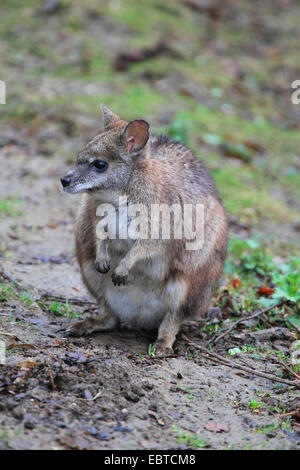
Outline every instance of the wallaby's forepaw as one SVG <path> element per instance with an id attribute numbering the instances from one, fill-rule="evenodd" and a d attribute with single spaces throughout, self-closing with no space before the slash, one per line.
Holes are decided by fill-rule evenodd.
<path id="1" fill-rule="evenodd" d="M 86 336 L 90 334 L 94 331 L 94 322 L 87 318 L 87 319 L 75 322 L 69 326 L 64 335 L 65 337 L 74 336 L 78 337 L 79 336 Z"/>
<path id="2" fill-rule="evenodd" d="M 152 351 L 153 351 L 155 356 L 165 356 L 174 355 L 174 353 L 173 349 L 168 346 L 164 340 L 160 340 L 158 339 L 153 345 Z"/>
<path id="3" fill-rule="evenodd" d="M 108 259 L 102 258 L 96 258 L 95 263 L 96 270 L 102 273 L 107 273 L 110 269 L 110 263 Z"/>
<path id="4" fill-rule="evenodd" d="M 117 284 L 118 286 L 122 285 L 126 285 L 128 276 L 128 270 L 120 266 L 118 266 L 115 270 L 112 275 L 112 281 L 116 287 Z"/>

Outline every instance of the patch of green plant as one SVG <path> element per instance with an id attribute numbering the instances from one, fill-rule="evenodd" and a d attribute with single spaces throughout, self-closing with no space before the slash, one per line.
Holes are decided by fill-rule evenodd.
<path id="1" fill-rule="evenodd" d="M 299 313 L 300 293 L 300 258 L 292 257 L 289 263 L 283 264 L 277 267 L 277 269 L 270 273 L 271 278 L 274 285 L 274 292 L 270 298 L 262 298 L 258 300 L 260 304 L 266 307 L 279 305 L 278 304 L 283 301 L 287 301 L 296 306 L 295 315 L 292 315 L 293 321 L 296 325 L 300 326 L 300 319 L 297 313 Z"/>
<path id="2" fill-rule="evenodd" d="M 146 84 L 128 84 L 126 90 L 120 95 L 106 95 L 104 102 L 106 106 L 114 110 L 118 115 L 124 116 L 124 110 L 126 110 L 126 118 L 130 119 L 141 118 L 146 118 L 150 115 L 151 116 L 159 105 L 163 105 L 164 101 L 163 96 L 158 92 Z M 98 106 L 96 108 L 98 113 Z"/>
<path id="3" fill-rule="evenodd" d="M 257 351 L 257 348 L 254 347 L 249 345 L 244 345 L 244 346 L 232 348 L 228 350 L 228 355 L 231 356 L 238 354 L 240 354 L 244 352 L 252 352 Z"/>
<path id="4" fill-rule="evenodd" d="M 240 304 L 242 308 L 252 309 L 258 306 L 263 307 L 271 307 L 287 301 L 296 306 L 293 315 L 293 323 L 300 326 L 300 320 L 297 315 L 298 305 L 300 301 L 300 259 L 296 257 L 292 257 L 288 262 L 279 265 L 274 262 L 274 257 L 266 250 L 266 245 L 258 240 L 252 239 L 242 239 L 234 235 L 229 242 L 229 254 L 224 268 L 225 273 L 233 276 L 237 276 L 242 279 L 243 291 L 247 290 L 247 299 L 240 288 L 233 290 L 232 295 L 233 304 Z M 255 298 L 256 292 L 252 288 L 257 282 L 259 286 L 264 281 L 273 286 L 274 292 L 268 297 L 261 296 L 260 298 Z"/>
<path id="5" fill-rule="evenodd" d="M 188 432 L 182 431 L 176 426 L 173 426 L 172 431 L 173 432 L 177 434 L 177 442 L 180 443 L 184 443 L 184 444 L 192 447 L 203 448 L 207 447 L 207 442 L 199 437 L 197 434 L 193 434 Z"/>
<path id="6" fill-rule="evenodd" d="M 219 328 L 221 328 L 219 324 L 215 323 L 216 324 L 209 324 L 205 325 L 199 329 L 202 331 L 208 333 L 215 333 L 221 329 Z"/>
<path id="7" fill-rule="evenodd" d="M 7 198 L 5 199 L 0 199 L 0 218 L 6 216 L 10 217 L 14 217 L 22 215 L 22 211 L 17 207 L 21 204 L 21 201 L 17 199 L 11 198 Z"/>
<path id="8" fill-rule="evenodd" d="M 9 284 L 9 285 L 4 284 L 0 284 L 0 301 L 8 301 L 9 297 L 13 290 L 13 285 Z"/>
<path id="9" fill-rule="evenodd" d="M 152 344 L 149 344 L 148 349 L 148 355 L 151 357 L 155 357 L 156 353 L 156 351 Z"/>
<path id="10" fill-rule="evenodd" d="M 66 316 L 72 318 L 74 318 L 80 316 L 80 313 L 75 313 L 73 312 L 71 304 L 67 301 L 63 303 L 57 301 L 53 301 L 48 308 L 48 310 L 58 316 Z"/>
<path id="11" fill-rule="evenodd" d="M 164 128 L 164 133 L 166 134 L 174 140 L 177 141 L 181 142 L 186 145 L 188 145 L 188 131 L 189 121 L 184 117 L 180 115 L 176 116 L 172 123 L 168 126 Z"/>
<path id="12" fill-rule="evenodd" d="M 188 387 L 180 387 L 181 390 L 187 394 L 187 398 L 192 401 L 195 397 L 194 396 L 194 392 L 192 388 L 187 386 Z"/>
<path id="13" fill-rule="evenodd" d="M 234 167 L 214 158 L 215 154 L 211 154 L 211 158 L 207 157 L 204 161 L 212 171 L 213 176 L 217 184 L 218 189 L 228 211 L 240 218 L 242 217 L 252 223 L 257 223 L 261 218 L 266 219 L 266 218 L 279 221 L 300 221 L 299 213 L 279 199 L 273 196 L 268 189 L 269 181 L 269 177 L 265 176 L 262 172 L 256 171 L 247 167 Z M 212 161 L 216 161 L 214 165 L 211 169 Z"/>
<path id="14" fill-rule="evenodd" d="M 248 404 L 248 408 L 252 411 L 261 410 L 259 409 L 263 408 L 264 404 L 255 400 L 256 399 L 251 399 L 250 403 Z"/>
<path id="15" fill-rule="evenodd" d="M 194 354 L 191 352 L 187 352 L 186 350 L 185 355 L 185 359 L 188 360 L 192 360 L 194 358 Z"/>
<path id="16" fill-rule="evenodd" d="M 272 423 L 274 424 L 264 425 L 263 425 L 255 429 L 257 430 L 254 430 L 258 433 L 267 434 L 271 433 L 279 429 L 284 429 L 291 430 L 291 423 L 289 419 L 287 420 L 282 422 L 278 424 Z"/>
<path id="17" fill-rule="evenodd" d="M 22 290 L 18 297 L 21 301 L 29 305 L 33 305 L 34 301 L 35 302 L 33 293 L 30 291 Z"/>
<path id="18" fill-rule="evenodd" d="M 300 259 L 293 257 L 289 264 L 285 264 L 280 266 L 280 272 L 272 273 L 272 281 L 276 286 L 275 291 L 272 297 L 275 299 L 286 299 L 290 301 L 295 303 L 300 300 Z"/>
<path id="19" fill-rule="evenodd" d="M 3 440 L 7 439 L 9 434 L 7 429 L 2 429 L 0 432 L 0 439 Z"/>
<path id="20" fill-rule="evenodd" d="M 225 266 L 225 272 L 228 274 L 236 273 L 242 276 L 253 274 L 263 276 L 273 271 L 276 267 L 272 255 L 268 254 L 264 245 L 258 241 L 253 239 L 246 239 L 244 240 L 237 236 L 233 236 L 229 242 L 229 253 L 230 255 Z"/>

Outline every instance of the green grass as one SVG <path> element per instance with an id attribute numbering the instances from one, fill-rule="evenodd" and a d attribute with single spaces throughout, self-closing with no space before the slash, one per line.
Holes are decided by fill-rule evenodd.
<path id="1" fill-rule="evenodd" d="M 7 198 L 5 199 L 0 199 L 0 218 L 9 217 L 16 217 L 22 215 L 22 211 L 19 208 L 21 201 L 17 199 L 13 198 Z"/>
<path id="2" fill-rule="evenodd" d="M 285 429 L 292 431 L 291 423 L 290 420 L 285 420 L 278 424 L 273 423 L 268 425 L 264 425 L 260 426 L 257 428 L 255 430 L 256 433 L 267 434 L 272 433 L 278 430 Z"/>
<path id="3" fill-rule="evenodd" d="M 248 405 L 248 408 L 252 411 L 257 411 L 262 409 L 264 405 L 263 403 L 259 402 L 254 399 L 251 399 L 251 400 Z"/>
<path id="4" fill-rule="evenodd" d="M 151 357 L 155 357 L 156 355 L 156 351 L 152 344 L 149 344 L 148 349 L 148 355 Z"/>
<path id="5" fill-rule="evenodd" d="M 16 285 L 12 283 L 8 284 L 0 283 L 0 301 L 4 302 L 13 301 L 20 301 L 29 307 L 34 305 L 40 308 L 49 312 L 53 313 L 58 316 L 66 316 L 70 318 L 78 318 L 81 314 L 80 312 L 76 312 L 68 301 L 64 302 L 53 301 L 49 302 L 36 300 L 33 292 L 28 290 L 22 289 Z"/>
<path id="6" fill-rule="evenodd" d="M 18 298 L 24 303 L 30 306 L 34 304 L 35 303 L 34 294 L 30 291 L 21 290 L 23 291 L 19 294 L 18 293 Z"/>
<path id="7" fill-rule="evenodd" d="M 13 290 L 13 285 L 10 284 L 8 285 L 1 283 L 0 286 L 0 301 L 8 301 L 9 297 Z"/>
<path id="8" fill-rule="evenodd" d="M 78 317 L 80 315 L 75 313 L 74 314 L 72 307 L 67 301 L 64 303 L 54 301 L 53 300 L 48 307 L 49 311 L 53 313 L 58 316 L 66 316 L 72 318 Z"/>
<path id="9" fill-rule="evenodd" d="M 177 436 L 177 441 L 178 443 L 182 443 L 189 447 L 194 448 L 203 448 L 207 447 L 207 442 L 199 437 L 198 434 L 186 432 L 187 431 L 181 431 L 177 426 L 173 426 L 172 432 L 173 431 Z"/>

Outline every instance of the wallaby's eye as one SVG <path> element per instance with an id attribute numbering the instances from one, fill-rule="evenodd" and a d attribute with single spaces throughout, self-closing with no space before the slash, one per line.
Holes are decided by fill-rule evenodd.
<path id="1" fill-rule="evenodd" d="M 96 160 L 93 162 L 93 166 L 99 171 L 101 171 L 101 172 L 106 170 L 108 166 L 108 163 L 106 161 L 102 160 Z"/>

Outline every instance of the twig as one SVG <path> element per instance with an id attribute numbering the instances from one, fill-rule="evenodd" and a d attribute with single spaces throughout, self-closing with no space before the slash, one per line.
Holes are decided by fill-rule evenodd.
<path id="1" fill-rule="evenodd" d="M 294 323 L 289 320 L 288 320 L 291 325 L 297 330 L 298 334 L 300 334 L 300 328 Z"/>
<path id="2" fill-rule="evenodd" d="M 300 389 L 300 381 L 292 381 L 279 378 L 274 375 L 265 373 L 258 371 L 249 368 L 233 362 L 215 353 L 213 353 L 206 348 L 197 344 L 193 342 L 188 338 L 182 334 L 182 338 L 188 342 L 188 343 L 194 347 L 207 355 L 213 360 L 220 362 L 224 365 L 242 370 L 250 374 L 256 375 L 261 377 L 266 378 L 272 381 L 279 382 L 283 383 L 287 385 L 294 386 Z"/>
<path id="3" fill-rule="evenodd" d="M 13 279 L 13 278 L 3 271 L 0 271 L 0 277 L 4 278 L 3 279 L 8 281 L 18 286 L 19 286 L 19 283 Z"/>
<path id="4" fill-rule="evenodd" d="M 276 417 L 280 416 L 281 417 L 290 416 L 294 417 L 292 416 L 298 416 L 299 414 L 297 410 L 297 409 L 290 412 L 286 413 L 278 414 L 275 415 Z M 300 423 L 299 424 L 300 426 Z"/>
<path id="5" fill-rule="evenodd" d="M 56 391 L 56 389 L 55 385 L 52 371 L 50 369 L 49 374 L 52 387 L 52 390 L 55 391 Z"/>
<path id="6" fill-rule="evenodd" d="M 6 332 L 2 330 L 0 330 L 0 335 L 5 335 L 14 337 L 16 335 L 14 334 L 13 334 Z"/>
<path id="7" fill-rule="evenodd" d="M 224 337 L 228 334 L 240 323 L 244 321 L 252 319 L 264 314 L 265 313 L 273 309 L 273 308 L 282 306 L 284 302 L 280 303 L 266 308 L 248 317 L 243 317 L 232 324 L 225 332 L 209 341 L 208 344 L 212 342 L 214 344 L 216 344 L 220 339 Z"/>
<path id="8" fill-rule="evenodd" d="M 283 360 L 279 359 L 279 363 L 291 374 L 295 376 L 298 380 L 300 380 L 300 376 L 289 367 L 285 364 Z"/>
<path id="9" fill-rule="evenodd" d="M 92 399 L 92 401 L 96 400 L 98 398 L 102 395 L 102 393 L 100 390 Z"/>

